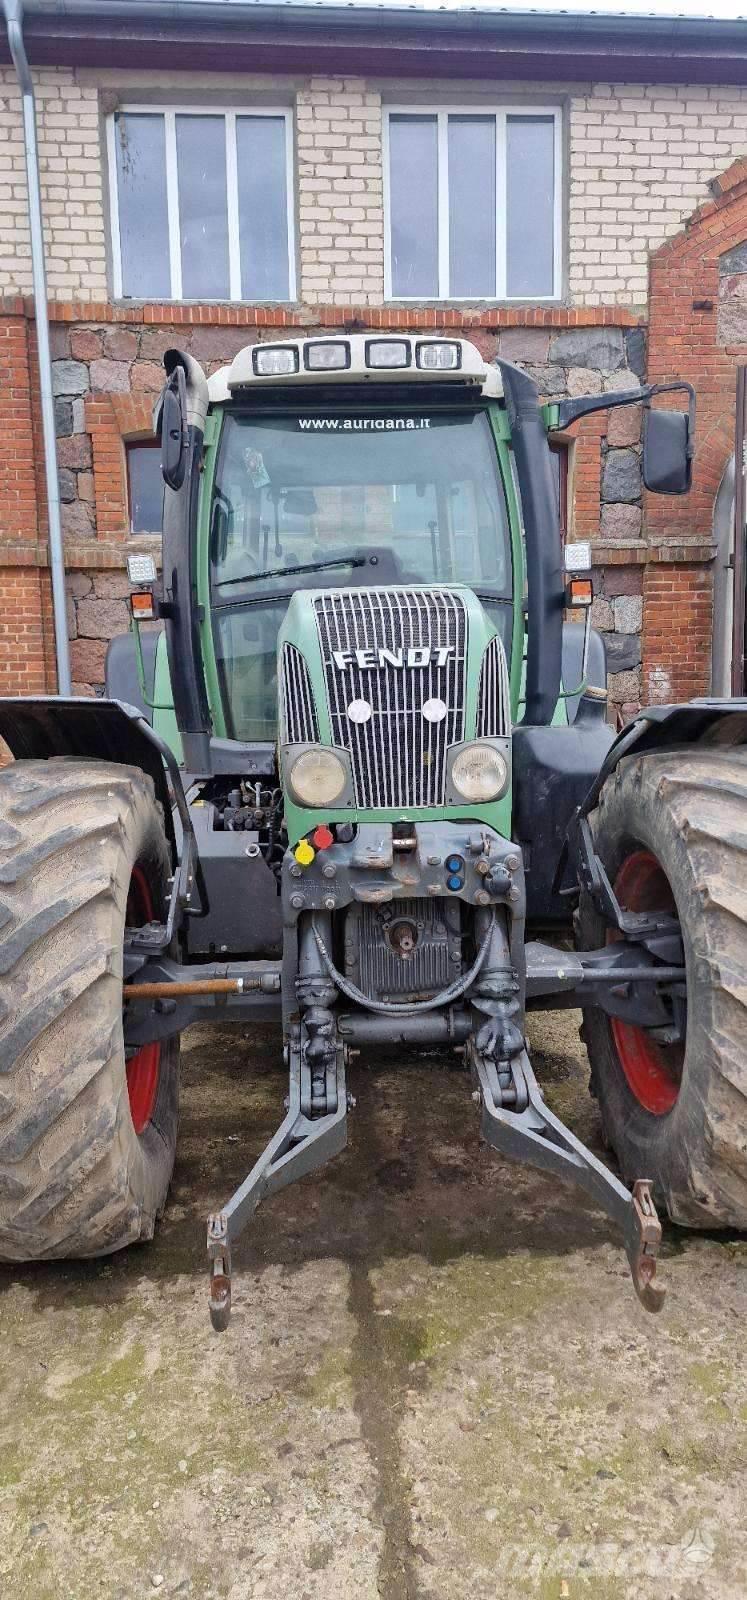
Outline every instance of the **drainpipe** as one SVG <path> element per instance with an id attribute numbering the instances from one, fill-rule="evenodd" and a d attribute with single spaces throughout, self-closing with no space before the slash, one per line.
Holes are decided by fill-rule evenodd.
<path id="1" fill-rule="evenodd" d="M 2 0 L 11 55 L 21 89 L 28 196 L 34 298 L 40 381 L 42 422 L 49 531 L 49 555 L 51 572 L 58 692 L 62 695 L 71 695 L 71 682 L 65 590 L 65 578 L 59 492 L 44 249 L 35 106 L 32 80 L 23 39 L 23 0 Z"/>

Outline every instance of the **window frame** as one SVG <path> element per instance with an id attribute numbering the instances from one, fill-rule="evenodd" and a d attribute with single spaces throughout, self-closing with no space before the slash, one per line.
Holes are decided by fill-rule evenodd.
<path id="1" fill-rule="evenodd" d="M 574 441 L 562 438 L 550 442 L 550 454 L 558 459 L 558 502 L 561 548 L 565 546 L 570 534 L 571 516 L 570 496 L 571 484 L 570 455 Z"/>
<path id="2" fill-rule="evenodd" d="M 170 290 L 166 303 L 205 303 L 187 299 L 182 293 L 182 274 L 177 161 L 176 116 L 220 116 L 225 126 L 227 218 L 229 268 L 229 297 L 211 297 L 209 303 L 292 304 L 297 300 L 297 277 L 296 210 L 293 123 L 294 111 L 285 104 L 280 106 L 171 104 L 122 102 L 106 119 L 106 129 L 113 295 L 115 299 L 135 302 L 123 292 L 116 142 L 116 118 L 122 115 L 163 116 L 166 160 L 166 184 Z M 242 117 L 282 118 L 285 126 L 285 154 L 288 243 L 288 299 L 276 296 L 266 300 L 246 300 L 241 294 L 241 276 L 236 119 Z M 163 297 L 156 296 L 157 303 L 163 303 Z"/>
<path id="3" fill-rule="evenodd" d="M 133 525 L 133 502 L 130 463 L 131 453 L 136 450 L 146 450 L 160 453 L 159 441 L 155 434 L 143 435 L 134 435 L 123 437 L 127 522 L 127 538 L 141 538 L 150 536 L 162 536 L 163 528 L 163 505 L 161 516 L 161 527 L 152 529 L 135 529 Z"/>
<path id="4" fill-rule="evenodd" d="M 384 300 L 410 304 L 440 302 L 471 303 L 546 304 L 561 302 L 564 288 L 564 212 L 563 105 L 470 102 L 440 104 L 410 102 L 385 104 L 382 128 L 384 235 Z M 455 296 L 450 293 L 449 228 L 448 121 L 450 116 L 493 116 L 496 125 L 495 224 L 496 248 L 496 291 L 494 295 Z M 553 291 L 544 296 L 510 296 L 507 291 L 506 200 L 506 125 L 509 117 L 552 118 L 554 126 L 553 148 L 555 180 L 553 206 Z M 393 116 L 434 117 L 437 121 L 437 184 L 438 290 L 436 296 L 394 296 L 392 289 L 391 219 L 390 120 Z"/>

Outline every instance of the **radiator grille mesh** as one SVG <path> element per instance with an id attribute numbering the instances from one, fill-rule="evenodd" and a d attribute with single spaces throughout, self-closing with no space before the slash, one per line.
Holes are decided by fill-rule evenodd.
<path id="1" fill-rule="evenodd" d="M 286 643 L 283 648 L 282 659 L 280 709 L 280 737 L 282 743 L 313 743 L 319 741 L 319 731 L 315 703 L 307 665 L 302 655 L 292 644 Z"/>
<path id="2" fill-rule="evenodd" d="M 446 590 L 371 590 L 325 592 L 314 601 L 330 711 L 333 743 L 350 750 L 356 803 L 361 807 L 389 809 L 437 806 L 444 803 L 447 747 L 465 737 L 466 607 L 459 596 Z M 427 701 L 440 701 L 446 709 L 440 720 L 429 721 L 422 713 Z M 354 721 L 347 710 L 356 700 L 371 708 L 367 721 Z M 403 666 L 378 661 L 378 650 L 403 655 Z M 361 665 L 355 654 L 359 651 L 375 652 L 376 665 Z M 425 665 L 407 665 L 408 650 L 422 651 Z"/>
<path id="3" fill-rule="evenodd" d="M 499 638 L 495 637 L 488 646 L 482 660 L 479 683 L 476 731 L 477 737 L 503 737 L 510 734 L 510 703 L 508 675 L 504 648 Z"/>

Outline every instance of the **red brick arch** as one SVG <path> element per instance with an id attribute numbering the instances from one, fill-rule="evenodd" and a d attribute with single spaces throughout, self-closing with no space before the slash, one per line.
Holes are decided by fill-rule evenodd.
<path id="1" fill-rule="evenodd" d="M 153 397 L 144 394 L 120 393 L 93 394 L 86 406 L 86 428 L 90 432 L 92 444 L 97 535 L 99 539 L 125 539 L 129 534 L 125 449 L 125 442 L 153 437 L 152 417 Z"/>
<path id="2" fill-rule="evenodd" d="M 714 497 L 732 448 L 736 365 L 747 362 L 747 345 L 720 345 L 718 341 L 719 263 L 722 256 L 747 239 L 747 160 L 738 162 L 711 185 L 714 197 L 691 216 L 683 231 L 665 243 L 651 258 L 648 374 L 651 382 L 666 382 L 680 376 L 689 380 L 696 389 L 698 406 L 696 450 L 692 494 L 683 499 L 649 498 L 646 507 L 646 528 L 653 537 L 710 537 Z"/>
<path id="3" fill-rule="evenodd" d="M 644 497 L 645 533 L 652 544 L 702 547 L 711 540 L 714 502 L 723 473 L 734 446 L 735 368 L 747 362 L 747 344 L 719 344 L 720 257 L 747 239 L 747 160 L 739 160 L 710 185 L 713 198 L 697 210 L 681 232 L 666 242 L 651 258 L 648 364 L 649 381 L 666 382 L 681 377 L 693 383 L 697 398 L 696 446 L 692 492 L 683 498 Z M 660 550 L 660 563 L 648 564 L 644 588 L 643 701 L 686 699 L 709 688 L 712 615 L 711 566 L 702 560 L 676 567 L 666 562 L 666 550 Z"/>

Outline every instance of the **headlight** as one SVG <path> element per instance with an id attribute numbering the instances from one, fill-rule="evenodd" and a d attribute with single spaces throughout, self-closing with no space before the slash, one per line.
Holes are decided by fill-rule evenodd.
<path id="1" fill-rule="evenodd" d="M 333 751 L 321 747 L 304 751 L 291 765 L 288 775 L 289 783 L 295 799 L 303 805 L 314 807 L 331 806 L 343 793 L 346 783 L 346 770 L 339 758 Z"/>
<path id="2" fill-rule="evenodd" d="M 298 371 L 298 349 L 293 346 L 269 346 L 264 348 L 260 346 L 253 350 L 253 366 L 255 375 L 264 377 L 277 376 L 284 376 L 294 374 Z"/>
<path id="3" fill-rule="evenodd" d="M 487 744 L 475 743 L 462 750 L 455 758 L 451 771 L 451 781 L 454 789 L 469 802 L 490 801 L 497 799 L 505 792 L 508 782 L 508 763 L 499 750 Z"/>

